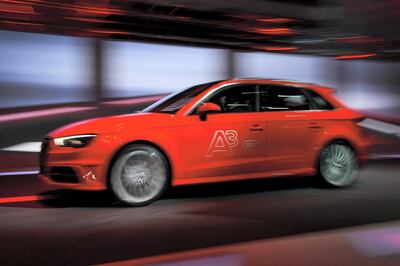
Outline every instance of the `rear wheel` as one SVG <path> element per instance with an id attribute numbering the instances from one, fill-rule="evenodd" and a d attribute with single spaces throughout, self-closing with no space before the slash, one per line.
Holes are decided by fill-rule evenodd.
<path id="1" fill-rule="evenodd" d="M 141 206 L 149 204 L 159 198 L 165 190 L 167 186 L 169 177 L 168 164 L 164 155 L 158 150 L 149 145 L 133 144 L 134 145 L 127 146 L 117 157 L 112 167 L 110 177 L 110 183 L 111 189 L 114 195 L 119 201 L 132 206 Z"/>
<path id="2" fill-rule="evenodd" d="M 321 152 L 319 160 L 319 174 L 320 180 L 322 180 L 324 184 L 335 187 L 344 187 L 350 185 L 355 182 L 358 172 L 358 165 L 356 155 L 353 149 L 348 145 L 344 143 L 340 142 L 335 142 L 326 146 Z"/>

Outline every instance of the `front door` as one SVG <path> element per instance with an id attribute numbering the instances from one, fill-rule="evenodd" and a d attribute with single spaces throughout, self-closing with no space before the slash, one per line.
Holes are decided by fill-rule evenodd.
<path id="1" fill-rule="evenodd" d="M 267 143 L 266 134 L 265 114 L 258 112 L 257 97 L 258 87 L 255 85 L 233 85 L 227 88 L 223 88 L 204 101 L 216 103 L 221 107 L 222 113 L 208 114 L 206 121 L 201 121 L 198 115 L 188 115 L 182 119 L 186 119 L 185 124 L 181 131 L 179 144 L 184 161 L 183 178 L 196 178 L 225 179 L 254 177 L 266 170 L 266 147 Z"/>

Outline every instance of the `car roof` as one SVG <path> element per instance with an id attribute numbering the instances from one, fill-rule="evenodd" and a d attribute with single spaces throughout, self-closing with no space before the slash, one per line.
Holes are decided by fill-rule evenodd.
<path id="1" fill-rule="evenodd" d="M 295 87 L 299 87 L 317 90 L 318 91 L 331 92 L 335 91 L 335 89 L 313 83 L 305 82 L 301 82 L 297 81 L 280 79 L 276 79 L 257 77 L 244 77 L 246 78 L 236 77 L 238 78 L 233 78 L 220 81 L 218 84 L 228 84 L 249 83 L 259 83 L 275 85 L 282 85 Z"/>
<path id="2" fill-rule="evenodd" d="M 237 78 L 228 79 L 225 81 L 240 82 L 259 82 L 266 83 L 270 82 L 274 84 L 279 83 L 291 85 L 299 84 L 304 85 L 316 85 L 315 83 L 303 82 L 293 80 L 283 79 L 264 78 L 262 77 L 235 77 Z"/>

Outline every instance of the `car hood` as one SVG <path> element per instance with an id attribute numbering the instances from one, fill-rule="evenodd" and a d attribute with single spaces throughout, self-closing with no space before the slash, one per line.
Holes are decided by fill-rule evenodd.
<path id="1" fill-rule="evenodd" d="M 168 121 L 173 115 L 169 114 L 157 113 L 136 113 L 132 114 L 122 115 L 103 117 L 85 120 L 78 122 L 66 125 L 55 130 L 49 133 L 48 136 L 53 138 L 57 137 L 61 137 L 74 135 L 81 134 L 104 134 L 116 132 L 123 130 L 130 125 L 133 124 L 138 128 L 148 127 L 153 126 L 159 126 L 168 122 Z"/>

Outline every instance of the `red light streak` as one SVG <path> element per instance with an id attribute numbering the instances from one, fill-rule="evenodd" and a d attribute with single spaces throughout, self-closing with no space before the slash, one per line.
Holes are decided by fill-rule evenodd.
<path id="1" fill-rule="evenodd" d="M 88 32 L 96 33 L 105 34 L 130 34 L 130 32 L 122 31 L 105 30 L 88 30 Z"/>
<path id="2" fill-rule="evenodd" d="M 3 203 L 14 203 L 19 202 L 36 201 L 48 199 L 50 199 L 56 197 L 51 195 L 46 196 L 42 196 L 32 195 L 30 196 L 26 196 L 12 197 L 0 198 L 0 204 Z"/>
<path id="3" fill-rule="evenodd" d="M 31 5 L 21 4 L 20 4 L 1 3 L 0 4 L 0 12 L 4 12 L 20 14 L 35 14 L 35 12 L 32 7 Z"/>
<path id="4" fill-rule="evenodd" d="M 268 51 L 295 51 L 299 49 L 296 47 L 285 47 L 281 46 L 283 47 L 275 46 L 261 46 L 259 47 L 254 47 L 252 48 L 260 49 Z"/>
<path id="5" fill-rule="evenodd" d="M 376 54 L 375 53 L 371 53 L 369 54 L 360 54 L 350 55 L 346 55 L 336 56 L 335 58 L 340 60 L 349 59 L 355 59 L 366 58 L 376 56 Z"/>
<path id="6" fill-rule="evenodd" d="M 271 35 L 291 35 L 295 33 L 292 29 L 284 27 L 280 27 L 282 28 L 256 28 L 251 30 L 251 31 L 262 34 Z"/>
<path id="7" fill-rule="evenodd" d="M 365 36 L 354 36 L 350 37 L 346 37 L 336 38 L 335 40 L 339 42 L 350 43 L 358 44 L 361 43 L 372 43 L 383 42 L 384 40 L 385 39 L 375 37 Z"/>
<path id="8" fill-rule="evenodd" d="M 24 22 L 10 21 L 6 20 L 1 22 L 4 22 L 2 23 L 11 24 L 20 25 L 35 26 L 43 26 L 43 24 L 41 24 L 30 22 Z"/>
<path id="9" fill-rule="evenodd" d="M 114 22 L 106 20 L 107 19 L 93 18 L 85 18 L 69 17 L 64 17 L 67 19 L 81 21 L 87 22 L 100 23 L 114 23 Z"/>
<path id="10" fill-rule="evenodd" d="M 285 23 L 294 21 L 296 20 L 285 18 L 260 18 L 256 20 L 262 22 L 275 23 Z"/>

